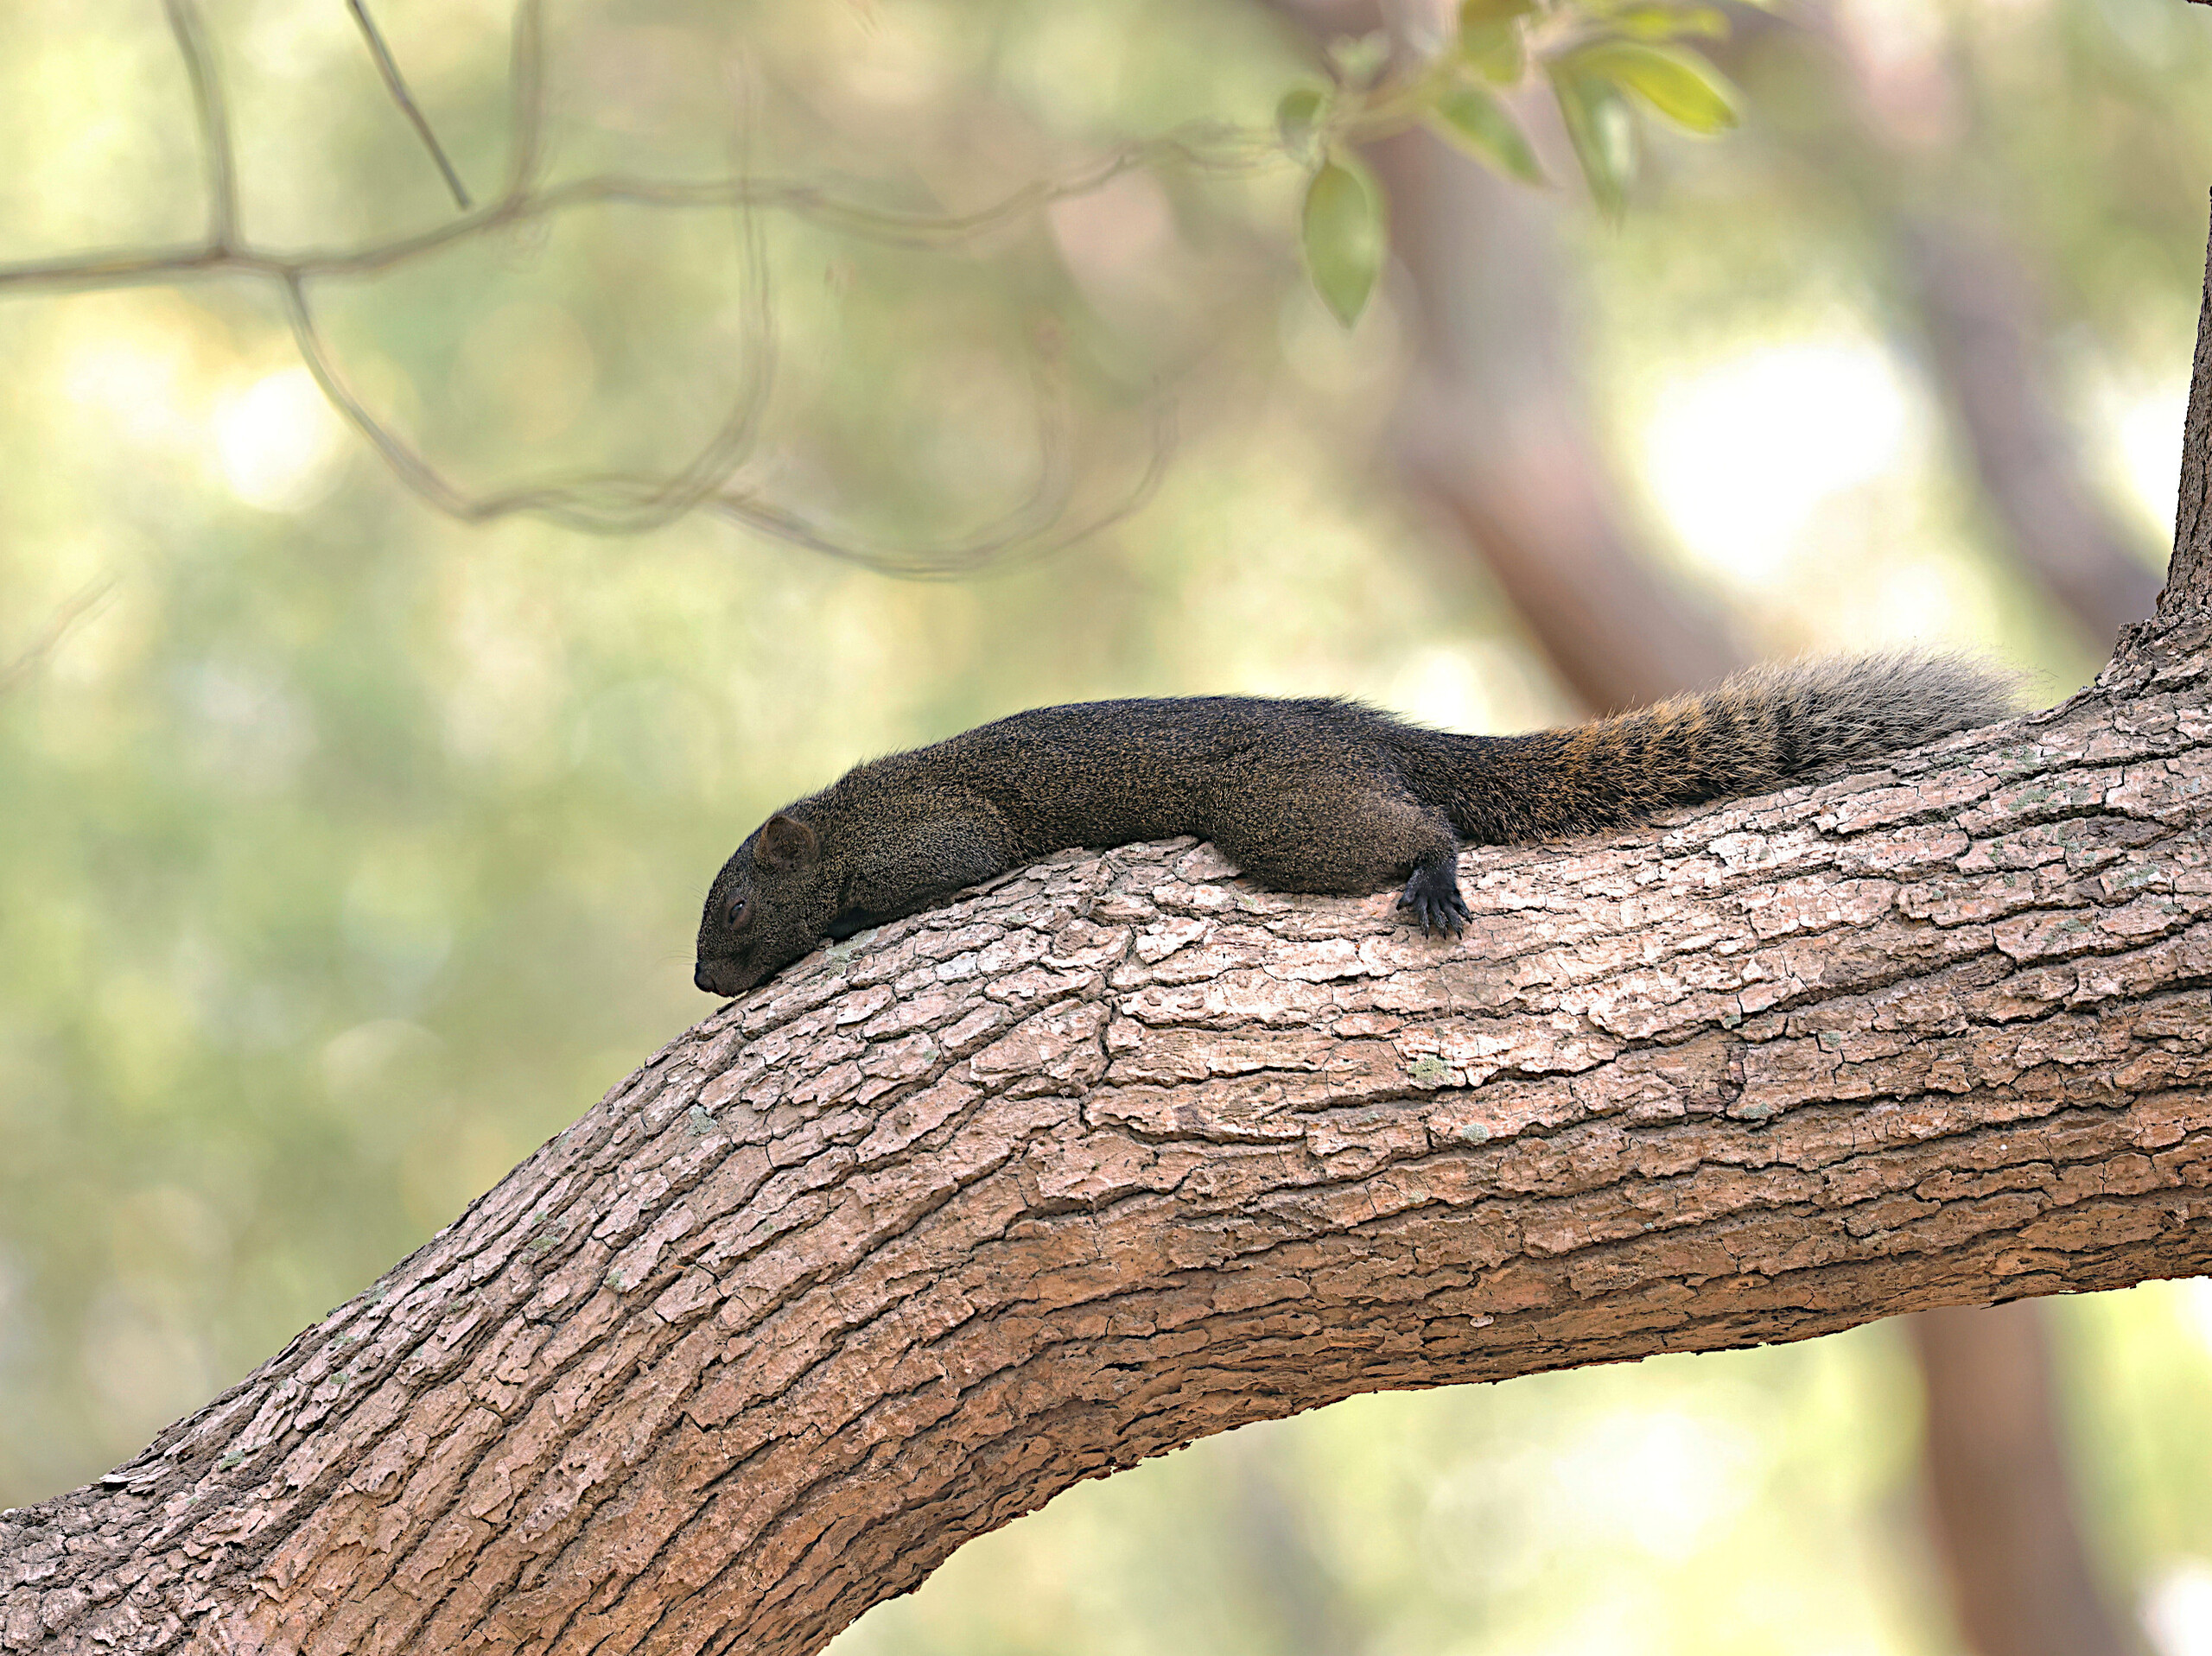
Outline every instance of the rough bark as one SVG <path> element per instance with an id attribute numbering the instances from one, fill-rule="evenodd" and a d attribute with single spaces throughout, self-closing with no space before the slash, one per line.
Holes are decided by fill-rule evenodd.
<path id="1" fill-rule="evenodd" d="M 1390 196 L 1393 249 L 1406 276 L 1419 360 L 1395 427 L 1406 472 L 1489 566 L 1566 682 L 1599 707 L 1649 702 L 1738 665 L 1726 634 L 1635 554 L 1579 408 L 1548 203 L 1416 131 L 1370 150 Z M 2152 606 L 2159 583 L 2089 484 L 2040 359 L 2034 290 L 2005 238 L 1902 184 L 1933 162 L 1872 117 L 1861 55 L 1836 43 L 1856 85 L 1847 118 L 1806 128 L 1802 139 L 1832 147 L 1842 124 L 1857 161 L 1847 168 L 1879 241 L 1891 249 L 1928 347 L 1928 355 L 1989 501 L 2022 565 L 2101 647 Z M 2089 1653 L 2131 1649 L 2126 1625 L 2101 1594 L 2076 1526 L 2048 1386 L 2015 1393 L 2011 1410 L 1976 1410 L 1961 1393 L 2000 1359 L 2037 1375 L 2049 1368 L 2048 1335 L 2035 1306 L 1994 1312 L 1952 1311 L 1911 1339 L 1928 1399 L 1923 1452 L 1932 1496 L 1928 1512 L 1958 1621 L 1980 1656 L 2032 1656 L 2054 1647 Z M 1371 27 L 1379 20 L 1344 5 L 1297 13 L 1338 28 Z M 1963 1468 L 2008 1467 L 2010 1475 L 1964 1481 Z"/>
<path id="2" fill-rule="evenodd" d="M 2097 688 L 2055 713 L 1957 739 L 1873 772 L 1725 807 L 1606 843 L 1471 852 L 1464 867 L 1478 921 L 1459 947 L 1421 940 L 1376 899 L 1290 899 L 1233 883 L 1209 848 L 1168 845 L 1060 858 L 952 905 L 822 953 L 680 1038 L 380 1283 L 105 1481 L 0 1520 L 9 1649 L 811 1651 L 870 1603 L 912 1587 L 953 1548 L 1076 1482 L 1216 1431 L 1354 1394 L 1817 1335 L 1903 1310 L 2097 1288 L 2212 1268 L 2212 731 L 2205 616 L 2138 638 Z"/>
<path id="3" fill-rule="evenodd" d="M 1573 331 L 1567 324 L 1550 203 L 1416 130 L 1369 150 L 1390 197 L 1392 245 L 1410 290 L 1409 323 L 1420 348 L 1395 427 L 1404 471 L 1491 569 L 1566 682 L 1597 707 L 1651 703 L 1743 664 L 1720 626 L 1656 574 L 1656 562 L 1636 549 L 1578 403 Z M 1986 492 L 2024 565 L 2102 645 L 2151 608 L 2159 585 L 2088 485 L 2072 434 L 2057 416 L 2038 358 L 2031 289 L 2002 238 L 1969 233 L 1955 214 L 1904 207 L 1901 167 L 1871 120 L 1856 131 L 1862 199 L 1908 276 L 1937 380 L 1947 392 Z M 2032 1303 L 1996 1312 L 1955 1310 L 1911 1339 L 1927 1399 L 1923 1454 L 1933 1495 L 1927 1509 L 1954 1609 L 1978 1656 L 2037 1656 L 2057 1647 L 2084 1656 L 2129 1649 L 2125 1623 L 2101 1596 L 2082 1542 L 2059 1453 L 2061 1429 L 2047 1386 L 2012 1393 L 2012 1409 L 1976 1410 L 1963 1393 L 2001 1361 L 2037 1375 L 2049 1367 L 2048 1336 Z M 2012 1475 L 1962 1481 L 1961 1468 L 2003 1465 Z M 1373 24 L 1339 8 L 1320 14 L 1332 25 Z"/>
<path id="4" fill-rule="evenodd" d="M 1946 53 L 1930 44 L 1910 69 L 1878 71 L 1867 57 L 1869 37 L 1821 11 L 1812 23 L 1832 53 L 1841 100 L 1816 117 L 1770 125 L 1855 199 L 1874 244 L 1887 250 L 1904 309 L 1916 318 L 1929 370 L 2015 559 L 2100 649 L 2154 603 L 2159 581 L 2089 479 L 2044 354 L 2049 321 L 2019 250 L 1999 226 L 1960 206 L 1962 193 L 1945 166 L 1957 145 L 1955 116 L 1967 107 Z M 1980 1656 L 2103 1656 L 2140 1648 L 2130 1622 L 2102 1589 L 2082 1536 L 2063 1455 L 2063 1430 L 2050 1384 L 2050 1336 L 2040 1307 L 2027 1303 L 1998 1310 L 1948 1310 L 1907 1321 L 1925 1399 L 1922 1449 L 1929 1528 L 1961 1638 Z M 1762 17 L 1747 32 L 1754 38 L 1790 28 Z"/>

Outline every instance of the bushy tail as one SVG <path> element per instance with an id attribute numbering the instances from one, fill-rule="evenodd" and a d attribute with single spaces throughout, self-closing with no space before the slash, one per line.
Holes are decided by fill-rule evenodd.
<path id="1" fill-rule="evenodd" d="M 1712 688 L 1579 726 L 1509 739 L 1446 738 L 1451 747 L 1410 756 L 1423 795 L 1444 803 L 1463 838 L 1492 843 L 1542 839 L 1631 823 L 1672 807 L 1764 790 L 1792 777 L 1846 761 L 1873 758 L 2003 718 L 2011 709 L 2015 683 L 2005 675 L 1957 657 L 1900 652 L 1756 666 Z"/>

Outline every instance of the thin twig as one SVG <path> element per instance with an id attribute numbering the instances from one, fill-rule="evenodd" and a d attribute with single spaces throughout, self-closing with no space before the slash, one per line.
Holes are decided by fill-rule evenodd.
<path id="1" fill-rule="evenodd" d="M 872 206 L 832 194 L 817 183 L 774 179 L 730 177 L 696 181 L 653 180 L 620 174 L 588 176 L 507 199 L 419 234 L 349 250 L 313 249 L 291 254 L 240 245 L 213 253 L 201 247 L 99 253 L 0 265 L 0 292 L 50 292 L 133 285 L 204 276 L 244 274 L 275 279 L 378 274 L 471 238 L 588 206 L 627 205 L 681 210 L 748 208 L 782 212 L 867 241 L 925 251 L 956 246 L 1062 200 L 1091 194 L 1127 172 L 1171 162 L 1223 176 L 1240 175 L 1286 164 L 1285 154 L 1271 136 L 1209 128 L 1124 145 L 1060 180 L 1034 181 L 975 212 L 944 216 Z"/>
<path id="2" fill-rule="evenodd" d="M 37 638 L 15 658 L 0 667 L 0 695 L 3 695 L 28 680 L 53 653 L 68 631 L 95 612 L 115 591 L 118 581 L 112 575 L 96 579 L 63 604 L 55 612 Z"/>
<path id="3" fill-rule="evenodd" d="M 508 203 L 519 203 L 529 199 L 543 159 L 544 76 L 542 0 L 518 0 L 511 42 L 509 77 L 512 130 L 509 180 L 504 194 Z"/>
<path id="4" fill-rule="evenodd" d="M 1064 522 L 1051 534 L 1052 513 L 1039 526 L 1039 504 L 1052 496 L 1049 463 L 1040 472 L 1039 488 L 1011 514 L 963 541 L 885 549 L 830 533 L 804 515 L 758 498 L 726 493 L 706 504 L 706 511 L 747 528 L 845 562 L 912 580 L 952 580 L 969 575 L 987 566 L 996 568 L 1049 555 L 1129 517 L 1151 500 L 1164 479 L 1176 444 L 1173 405 L 1163 400 L 1152 405 L 1148 426 L 1149 445 L 1146 467 L 1137 479 L 1111 504 L 1073 523 Z"/>
<path id="5" fill-rule="evenodd" d="M 470 211 L 473 202 L 464 185 L 427 120 L 410 93 L 397 64 L 362 0 L 346 0 L 359 28 L 385 86 L 434 160 L 461 211 Z"/>
<path id="6" fill-rule="evenodd" d="M 297 350 L 327 398 L 380 454 L 404 484 L 442 511 L 467 522 L 482 521 L 473 500 L 443 478 L 430 464 L 381 423 L 354 391 L 330 355 L 314 321 L 301 276 L 289 272 L 283 278 L 282 295 Z"/>
<path id="7" fill-rule="evenodd" d="M 674 479 L 632 473 L 575 474 L 480 495 L 466 491 L 377 416 L 342 375 L 316 325 L 302 281 L 295 276 L 283 285 L 287 313 L 299 352 L 326 396 L 410 489 L 448 516 L 469 524 L 531 514 L 580 532 L 606 535 L 638 534 L 696 510 L 856 566 L 916 579 L 953 578 L 1021 555 L 1042 555 L 1121 521 L 1148 502 L 1163 478 L 1173 447 L 1173 406 L 1162 400 L 1151 409 L 1149 454 L 1144 473 L 1116 501 L 1074 525 L 1062 520 L 1073 492 L 1064 395 L 1040 376 L 1039 476 L 1027 498 L 995 523 L 958 542 L 887 548 L 834 532 L 795 508 L 724 485 L 714 465 L 750 447 L 768 378 L 757 371 L 739 410 L 697 459 Z M 701 476 L 713 475 L 715 485 L 702 491 Z"/>
<path id="8" fill-rule="evenodd" d="M 773 385 L 777 365 L 777 342 L 770 270 L 758 213 L 741 203 L 734 213 L 741 263 L 740 279 L 746 353 L 743 381 L 729 417 L 702 451 L 668 480 L 663 505 L 670 521 L 691 511 L 721 489 L 754 448 Z M 741 179 L 748 174 L 753 149 L 752 115 L 756 98 L 741 60 L 730 67 L 727 75 L 737 124 L 732 144 L 733 176 Z"/>
<path id="9" fill-rule="evenodd" d="M 700 511 L 857 565 L 919 578 L 952 577 L 1018 554 L 1040 554 L 1094 532 L 1139 509 L 1158 487 L 1172 448 L 1172 415 L 1164 402 L 1154 404 L 1151 455 L 1141 477 L 1117 501 L 1076 526 L 1065 521 L 1077 485 L 1068 440 L 1065 390 L 1040 373 L 1037 479 L 1027 498 L 979 533 L 957 542 L 892 549 L 860 542 L 731 480 L 757 444 L 776 369 L 776 334 L 760 212 L 781 211 L 854 237 L 925 251 L 948 248 L 1144 167 L 1177 163 L 1196 171 L 1238 175 L 1286 163 L 1276 135 L 1200 123 L 1113 149 L 1067 177 L 1034 181 L 971 213 L 925 214 L 870 206 L 810 181 L 752 177 L 742 137 L 728 177 L 685 181 L 607 174 L 539 188 L 543 158 L 543 42 L 540 0 L 518 0 L 510 54 L 511 155 L 509 187 L 499 201 L 473 208 L 402 85 L 360 0 L 349 0 L 391 87 L 463 202 L 463 216 L 417 235 L 359 247 L 280 252 L 238 241 L 235 172 L 217 68 L 192 0 L 163 0 L 192 74 L 211 186 L 209 243 L 0 264 L 0 294 L 119 288 L 235 275 L 269 280 L 277 287 L 298 352 L 326 397 L 409 488 L 440 511 L 472 524 L 525 512 L 583 532 L 632 535 Z M 676 210 L 734 209 L 739 218 L 747 355 L 745 378 L 727 418 L 696 455 L 668 476 L 627 473 L 570 474 L 480 495 L 461 487 L 372 411 L 348 381 L 315 321 L 306 285 L 315 277 L 374 275 L 474 238 L 585 206 L 620 204 Z"/>
<path id="10" fill-rule="evenodd" d="M 164 0 L 166 15 L 187 68 L 194 99 L 203 162 L 207 175 L 208 248 L 226 254 L 235 250 L 238 222 L 237 177 L 231 132 L 218 64 L 193 0 Z"/>

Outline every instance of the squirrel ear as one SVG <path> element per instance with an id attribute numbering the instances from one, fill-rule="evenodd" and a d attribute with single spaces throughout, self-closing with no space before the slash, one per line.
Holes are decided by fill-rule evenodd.
<path id="1" fill-rule="evenodd" d="M 778 870 L 802 866 L 813 860 L 818 851 L 818 841 L 810 826 L 781 811 L 770 818 L 760 829 L 754 860 L 765 867 Z"/>

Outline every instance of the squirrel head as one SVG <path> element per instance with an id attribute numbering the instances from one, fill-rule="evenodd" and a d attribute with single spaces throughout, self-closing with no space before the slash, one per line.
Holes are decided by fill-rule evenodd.
<path id="1" fill-rule="evenodd" d="M 836 904 L 823 863 L 819 837 L 810 824 L 785 810 L 773 815 L 742 843 L 718 872 L 707 898 L 698 936 L 694 983 L 707 993 L 732 997 L 764 980 L 812 949 L 823 936 Z"/>

